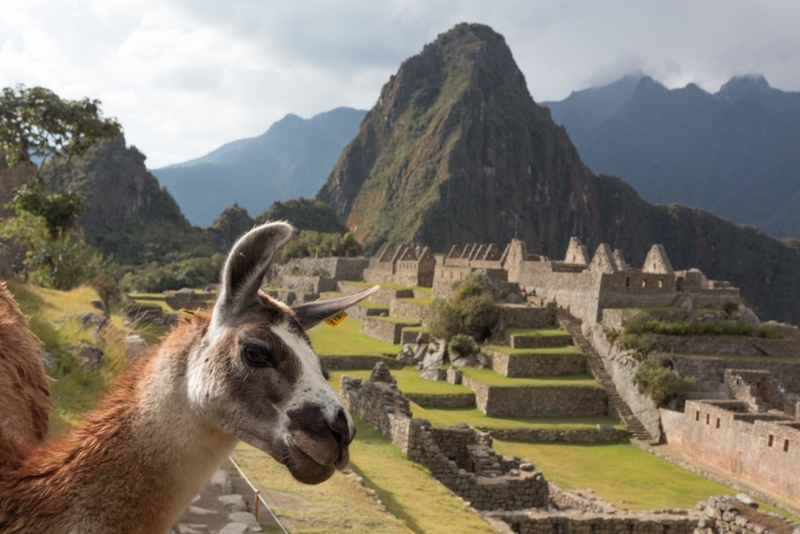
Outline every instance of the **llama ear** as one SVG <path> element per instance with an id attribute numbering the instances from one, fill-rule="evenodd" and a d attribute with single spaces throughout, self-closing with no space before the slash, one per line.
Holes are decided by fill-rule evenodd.
<path id="1" fill-rule="evenodd" d="M 225 315 L 234 314 L 259 301 L 258 293 L 262 280 L 268 269 L 276 252 L 292 235 L 293 227 L 285 222 L 271 222 L 254 228 L 238 239 L 228 256 L 222 271 L 222 281 L 215 311 Z"/>
<path id="2" fill-rule="evenodd" d="M 342 311 L 366 298 L 378 290 L 380 286 L 376 285 L 365 291 L 356 294 L 339 297 L 300 304 L 292 307 L 296 317 L 304 330 L 308 330 L 323 321 L 334 316 Z"/>

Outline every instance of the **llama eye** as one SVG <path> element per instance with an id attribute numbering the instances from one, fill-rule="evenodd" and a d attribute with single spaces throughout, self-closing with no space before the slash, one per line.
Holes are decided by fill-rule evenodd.
<path id="1" fill-rule="evenodd" d="M 242 355 L 246 363 L 255 367 L 268 367 L 272 366 L 271 354 L 268 351 L 261 347 L 248 345 L 242 348 Z"/>

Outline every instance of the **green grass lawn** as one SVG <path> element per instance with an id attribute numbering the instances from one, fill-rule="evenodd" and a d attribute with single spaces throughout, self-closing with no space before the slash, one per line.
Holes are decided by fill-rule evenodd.
<path id="1" fill-rule="evenodd" d="M 492 533 L 496 531 L 477 514 L 473 512 L 458 498 L 432 477 L 428 469 L 410 460 L 393 444 L 372 426 L 354 416 L 358 431 L 357 436 L 351 447 L 351 466 L 365 481 L 368 487 L 373 488 L 391 513 L 406 524 L 414 533 L 451 534 Z M 378 526 L 373 532 L 385 532 Z"/>
<path id="2" fill-rule="evenodd" d="M 375 500 L 353 477 L 337 472 L 327 481 L 318 485 L 305 485 L 295 480 L 286 468 L 264 453 L 248 445 L 240 443 L 233 454 L 236 461 L 256 486 L 292 495 L 295 499 L 286 499 L 282 502 L 294 502 L 293 506 L 272 506 L 273 510 L 288 530 L 293 533 L 328 532 L 342 532 L 366 534 L 377 532 L 396 534 L 412 532 L 403 522 L 382 511 Z M 266 493 L 267 503 L 271 500 Z"/>
<path id="3" fill-rule="evenodd" d="M 372 309 L 380 309 L 388 311 L 390 306 L 384 304 L 372 302 L 368 300 L 365 300 L 358 303 L 358 306 L 365 308 Z"/>
<path id="4" fill-rule="evenodd" d="M 508 354 L 582 354 L 580 348 L 572 345 L 557 347 L 533 348 L 512 348 L 507 346 L 491 345 L 485 345 L 484 348 Z"/>
<path id="5" fill-rule="evenodd" d="M 510 387 L 547 387 L 560 386 L 583 387 L 603 387 L 594 378 L 589 375 L 568 375 L 533 377 L 509 378 L 489 369 L 461 368 L 464 375 L 482 383 L 493 386 Z"/>
<path id="6" fill-rule="evenodd" d="M 693 354 L 688 354 L 689 357 L 708 359 L 720 359 L 742 361 L 773 361 L 793 363 L 800 363 L 800 358 L 796 357 L 782 357 L 760 356 L 736 355 L 715 355 Z"/>
<path id="7" fill-rule="evenodd" d="M 567 331 L 560 327 L 532 328 L 510 327 L 503 330 L 503 334 L 512 335 L 541 336 L 544 337 L 560 337 L 569 335 Z"/>
<path id="8" fill-rule="evenodd" d="M 596 444 L 531 443 L 495 440 L 494 448 L 499 452 L 529 459 L 547 478 L 567 489 L 591 488 L 601 497 L 623 509 L 640 510 L 672 508 L 692 508 L 699 502 L 713 495 L 734 494 L 738 491 L 696 475 L 669 462 L 639 449 L 628 443 Z M 790 517 L 786 512 L 762 503 L 761 508 Z"/>
<path id="9" fill-rule="evenodd" d="M 401 299 L 397 299 L 403 302 L 421 305 L 426 306 L 432 306 L 434 299 L 432 298 L 403 298 Z"/>
<path id="10" fill-rule="evenodd" d="M 333 327 L 323 323 L 308 331 L 315 351 L 322 356 L 360 355 L 365 356 L 396 355 L 400 350 L 402 346 L 386 343 L 360 333 L 360 322 L 348 317 L 337 326 Z"/>
<path id="11" fill-rule="evenodd" d="M 463 394 L 472 393 L 472 390 L 462 385 L 454 385 L 444 381 L 435 381 L 423 379 L 419 377 L 419 371 L 412 366 L 407 366 L 402 369 L 392 369 L 391 374 L 397 380 L 398 388 L 405 393 L 428 395 Z M 338 391 L 341 380 L 341 375 L 345 374 L 352 378 L 361 378 L 365 380 L 371 375 L 371 370 L 346 370 L 344 371 L 330 371 L 331 377 L 329 381 Z"/>

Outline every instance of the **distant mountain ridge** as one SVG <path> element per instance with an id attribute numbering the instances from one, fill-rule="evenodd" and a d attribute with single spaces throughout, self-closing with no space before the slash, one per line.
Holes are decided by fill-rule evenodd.
<path id="1" fill-rule="evenodd" d="M 795 208 L 800 200 L 800 93 L 782 91 L 771 87 L 761 75 L 734 77 L 713 95 L 692 84 L 671 91 L 648 76 L 628 76 L 606 86 L 575 92 L 561 102 L 541 102 L 550 108 L 555 123 L 563 124 L 583 159 L 594 171 L 619 175 L 649 201 L 666 204 L 673 202 L 703 208 L 735 222 L 753 225 L 776 237 L 800 237 L 800 215 Z"/>
<path id="2" fill-rule="evenodd" d="M 450 246 L 474 242 L 504 244 L 517 237 L 525 241 L 530 252 L 563 259 L 570 236 L 578 236 L 592 252 L 603 242 L 622 250 L 629 264 L 640 266 L 653 243 L 663 244 L 675 269 L 699 268 L 711 278 L 731 281 L 765 317 L 800 323 L 800 241 L 781 242 L 751 227 L 737 225 L 701 210 L 676 205 L 656 206 L 647 203 L 621 178 L 592 172 L 581 159 L 566 130 L 553 122 L 550 110 L 535 103 L 504 39 L 488 26 L 461 23 L 429 44 L 417 55 L 406 60 L 384 86 L 377 104 L 368 112 L 355 137 L 348 145 L 316 198 L 328 202 L 369 252 L 386 243 L 414 242 L 444 253 Z M 629 82 L 619 83 L 617 95 L 593 95 L 595 99 L 622 100 L 620 107 L 633 106 L 671 92 L 644 77 L 630 86 Z M 686 89 L 687 101 L 704 103 L 704 92 L 695 86 Z M 650 125 L 658 135 L 660 115 L 654 114 Z M 690 112 L 681 112 L 673 119 L 678 122 L 690 119 Z M 744 100 L 741 105 L 764 107 Z M 618 95 L 631 90 L 627 99 Z"/>
<path id="3" fill-rule="evenodd" d="M 151 171 L 173 196 L 188 219 L 194 224 L 206 227 L 229 205 L 237 203 L 251 213 L 260 213 L 268 209 L 273 202 L 299 197 L 312 197 L 326 178 L 344 147 L 355 134 L 366 112 L 349 108 L 337 108 L 305 120 L 291 113 L 275 123 L 262 135 L 252 138 L 237 140 L 226 144 L 203 157 Z"/>

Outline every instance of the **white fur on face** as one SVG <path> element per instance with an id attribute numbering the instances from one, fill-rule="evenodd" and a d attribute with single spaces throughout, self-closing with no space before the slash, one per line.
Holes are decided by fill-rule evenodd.
<path id="1" fill-rule="evenodd" d="M 355 431 L 354 423 L 335 392 L 325 379 L 320 366 L 319 358 L 311 348 L 306 340 L 291 331 L 285 322 L 284 324 L 271 327 L 272 332 L 279 337 L 301 363 L 301 371 L 297 381 L 294 386 L 294 392 L 291 398 L 287 400 L 284 406 L 284 411 L 288 411 L 294 408 L 298 408 L 306 404 L 314 404 L 320 406 L 324 417 L 329 422 L 333 422 L 337 417 L 340 410 L 345 411 L 351 438 Z"/>

